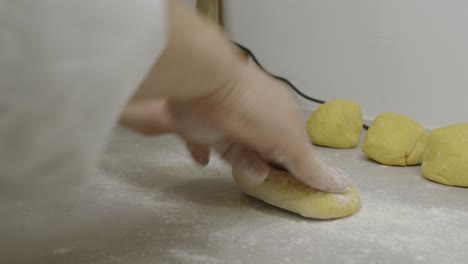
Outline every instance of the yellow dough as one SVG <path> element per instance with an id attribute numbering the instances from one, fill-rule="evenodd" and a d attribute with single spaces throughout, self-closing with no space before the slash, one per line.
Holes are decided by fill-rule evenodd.
<path id="1" fill-rule="evenodd" d="M 361 147 L 362 151 L 370 158 L 380 163 L 388 165 L 396 165 L 401 166 L 421 164 L 427 133 L 423 126 L 407 116 L 394 113 L 383 113 L 378 116 L 369 128 Z"/>
<path id="2" fill-rule="evenodd" d="M 423 174 L 427 179 L 448 185 L 468 187 L 468 123 L 459 124 L 433 130 L 429 135 L 423 157 L 422 170 Z"/>
<path id="3" fill-rule="evenodd" d="M 360 140 L 363 123 L 361 108 L 359 104 L 355 102 L 347 100 L 338 99 L 330 101 L 319 106 L 311 116 L 307 122 L 307 131 L 311 141 L 315 144 L 335 148 L 353 148 L 357 146 Z"/>
<path id="4" fill-rule="evenodd" d="M 244 193 L 277 207 L 296 213 L 308 218 L 325 219 L 342 218 L 350 215 L 358 211 L 360 207 L 361 201 L 359 194 L 353 187 L 349 187 L 343 194 L 335 194 L 322 192 L 307 186 L 290 176 L 287 172 L 278 170 L 272 170 L 265 180 L 261 184 L 254 186 L 248 184 L 239 172 L 233 170 L 233 177 L 236 183 Z"/>

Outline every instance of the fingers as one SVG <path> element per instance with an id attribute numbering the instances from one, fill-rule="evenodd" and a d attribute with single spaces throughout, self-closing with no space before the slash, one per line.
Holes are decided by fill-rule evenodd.
<path id="1" fill-rule="evenodd" d="M 175 124 L 167 108 L 167 103 L 165 99 L 156 100 L 145 102 L 130 102 L 126 107 L 121 115 L 120 122 L 122 125 L 134 130 L 145 135 L 153 135 L 151 136 L 167 133 L 172 133 L 176 132 Z"/>
<path id="2" fill-rule="evenodd" d="M 261 183 L 267 176 L 270 170 L 269 165 L 264 161 L 254 152 L 245 148 L 238 144 L 233 143 L 229 141 L 223 141 L 223 142 L 215 144 L 214 149 L 220 154 L 222 158 L 228 162 L 239 171 L 241 172 L 241 175 L 245 177 L 245 181 L 250 185 L 257 185 Z"/>
<path id="3" fill-rule="evenodd" d="M 208 164 L 209 162 L 210 156 L 210 152 L 209 147 L 208 147 L 204 145 L 193 143 L 187 142 L 187 147 L 193 159 L 199 164 L 204 166 Z"/>
<path id="4" fill-rule="evenodd" d="M 183 137 L 191 141 L 211 146 L 228 162 L 246 177 L 245 181 L 253 185 L 261 183 L 269 173 L 270 167 L 264 160 L 272 161 L 284 165 L 293 176 L 308 185 L 317 189 L 330 192 L 343 192 L 347 187 L 346 178 L 342 172 L 326 165 L 315 156 L 306 133 L 303 120 L 297 106 L 288 91 L 281 85 L 267 76 L 255 67 L 235 84 L 230 93 L 216 93 L 189 102 L 185 101 L 174 101 L 169 104 L 171 112 Z M 196 160 L 202 154 L 192 154 Z"/>
<path id="5" fill-rule="evenodd" d="M 339 169 L 331 167 L 319 160 L 315 155 L 311 146 L 309 146 L 307 150 L 295 160 L 290 161 L 286 163 L 289 171 L 299 180 L 312 187 L 317 189 L 329 192 L 339 193 L 345 191 L 348 185 L 348 180 L 344 173 Z"/>

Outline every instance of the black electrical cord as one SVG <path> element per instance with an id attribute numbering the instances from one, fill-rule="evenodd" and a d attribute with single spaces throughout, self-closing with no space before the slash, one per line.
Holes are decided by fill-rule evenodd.
<path id="1" fill-rule="evenodd" d="M 257 59 L 251 50 L 242 45 L 238 43 L 233 41 L 234 44 L 239 48 L 248 54 L 255 63 L 260 68 L 266 73 L 272 77 L 285 83 L 293 90 L 302 97 L 308 100 L 316 103 L 321 104 L 325 103 L 326 101 L 315 98 L 312 97 L 307 95 L 300 90 L 295 86 L 287 79 L 283 77 L 273 74 L 264 68 L 261 64 Z M 363 128 L 368 131 L 368 125 L 364 124 L 363 123 Z"/>

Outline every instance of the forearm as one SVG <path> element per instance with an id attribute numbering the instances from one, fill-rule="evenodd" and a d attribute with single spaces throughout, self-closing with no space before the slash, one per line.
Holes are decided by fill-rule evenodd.
<path id="1" fill-rule="evenodd" d="M 179 100 L 200 97 L 212 93 L 238 79 L 242 72 L 246 63 L 237 49 L 232 45 L 227 37 L 218 26 L 192 11 L 176 0 L 167 1 L 169 28 L 167 46 L 134 96 L 135 99 L 142 100 L 163 96 Z"/>

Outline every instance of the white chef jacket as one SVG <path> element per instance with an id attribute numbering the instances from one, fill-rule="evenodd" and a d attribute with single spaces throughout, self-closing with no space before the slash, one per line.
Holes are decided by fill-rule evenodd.
<path id="1" fill-rule="evenodd" d="M 57 0 L 0 0 L 0 194 L 15 193 L 21 197 L 21 193 L 50 189 L 51 185 L 58 183 L 63 187 L 68 184 L 72 187 L 78 185 L 83 174 L 95 164 L 97 158 L 126 102 L 133 93 L 165 46 L 167 26 L 165 4 L 164 0 L 81 0 L 77 1 Z"/>

